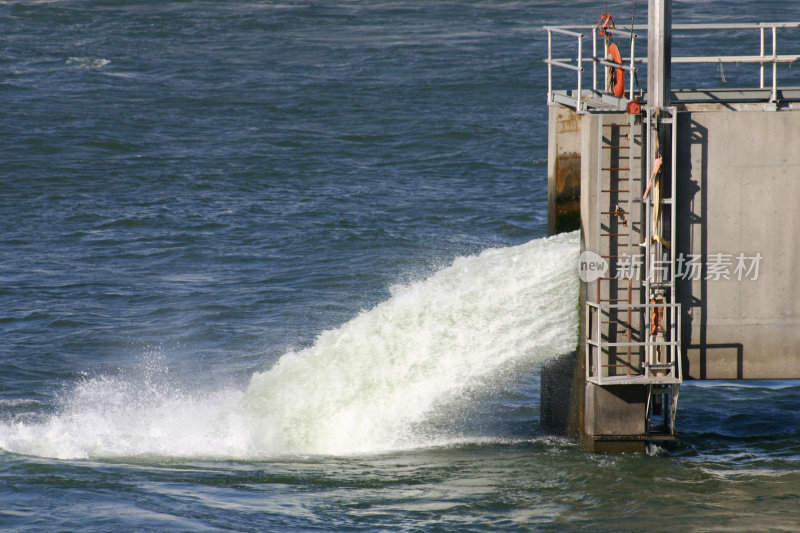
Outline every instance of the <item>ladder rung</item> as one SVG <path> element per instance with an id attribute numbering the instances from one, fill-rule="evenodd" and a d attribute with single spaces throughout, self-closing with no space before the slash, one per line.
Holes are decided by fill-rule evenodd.
<path id="1" fill-rule="evenodd" d="M 627 171 L 631 170 L 629 168 L 615 167 L 609 167 L 607 168 L 602 168 L 603 171 Z"/>
<path id="2" fill-rule="evenodd" d="M 628 233 L 610 233 L 606 234 L 601 234 L 601 237 L 615 237 L 626 236 L 630 236 L 630 234 Z"/>
<path id="3" fill-rule="evenodd" d="M 601 147 L 604 149 L 630 149 L 630 145 L 605 145 Z"/>
<path id="4" fill-rule="evenodd" d="M 629 190 L 613 189 L 603 189 L 605 190 L 601 190 L 601 192 L 606 193 L 627 193 L 631 192 Z"/>
<path id="5" fill-rule="evenodd" d="M 603 124 L 604 127 L 629 127 L 629 124 L 627 123 L 611 123 L 607 124 Z"/>
<path id="6" fill-rule="evenodd" d="M 618 326 L 624 328 L 616 331 L 617 335 L 622 336 L 630 336 L 632 340 L 634 336 L 634 328 L 632 327 L 627 327 L 623 325 L 624 326 Z"/>
<path id="7" fill-rule="evenodd" d="M 673 203 L 671 198 L 665 198 L 661 200 L 661 204 L 664 205 L 672 205 Z M 648 201 L 647 204 L 651 206 L 653 205 L 653 202 L 652 201 Z M 635 198 L 634 201 L 636 201 Z"/>

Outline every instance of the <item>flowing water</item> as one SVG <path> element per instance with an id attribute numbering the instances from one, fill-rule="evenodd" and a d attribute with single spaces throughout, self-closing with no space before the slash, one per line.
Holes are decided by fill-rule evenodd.
<path id="1" fill-rule="evenodd" d="M 631 456 L 595 456 L 539 427 L 539 365 L 577 343 L 577 233 L 546 238 L 546 38 L 542 24 L 595 23 L 603 2 L 319 2 L 62 0 L 1 3 L 0 96 L 0 310 L 0 529 L 20 531 L 322 531 L 647 530 L 743 531 L 800 529 L 800 386 L 793 382 L 689 383 L 681 388 L 678 444 Z M 674 2 L 675 21 L 800 20 L 800 9 L 793 2 Z M 696 86 L 718 86 L 724 73 L 696 68 L 691 79 Z M 724 71 L 726 84 L 753 74 L 733 64 Z M 635 2 L 610 3 L 618 19 L 630 18 Z M 787 68 L 781 74 L 799 85 L 800 71 Z M 758 46 L 752 35 L 742 35 L 741 47 Z M 644 23 L 645 7 L 636 5 L 636 22 Z"/>

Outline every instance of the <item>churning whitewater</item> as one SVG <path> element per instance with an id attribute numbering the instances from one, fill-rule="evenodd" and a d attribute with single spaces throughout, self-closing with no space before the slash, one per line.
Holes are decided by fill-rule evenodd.
<path id="1" fill-rule="evenodd" d="M 62 400 L 59 413 L 38 421 L 19 421 L 0 424 L 0 448 L 11 452 L 59 458 L 157 457 L 258 458 L 289 454 L 355 454 L 434 445 L 447 441 L 447 435 L 419 427 L 467 390 L 479 386 L 507 365 L 522 361 L 533 363 L 575 349 L 578 237 L 574 233 L 534 240 L 516 247 L 489 249 L 476 256 L 461 257 L 423 281 L 393 288 L 391 298 L 335 329 L 321 333 L 310 348 L 284 354 L 270 370 L 254 373 L 246 390 L 223 388 L 212 391 L 187 390 L 172 379 L 161 379 L 158 367 L 138 377 L 105 377 L 84 379 Z"/>

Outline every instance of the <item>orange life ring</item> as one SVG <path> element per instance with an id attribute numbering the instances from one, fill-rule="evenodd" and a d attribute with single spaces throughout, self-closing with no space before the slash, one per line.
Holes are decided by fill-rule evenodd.
<path id="1" fill-rule="evenodd" d="M 620 97 L 624 94 L 625 86 L 625 74 L 623 69 L 619 68 L 614 68 L 608 67 L 610 74 L 610 90 L 616 97 Z M 609 56 L 608 60 L 618 65 L 622 65 L 622 59 L 618 48 L 615 43 L 611 42 L 608 47 L 608 52 Z"/>

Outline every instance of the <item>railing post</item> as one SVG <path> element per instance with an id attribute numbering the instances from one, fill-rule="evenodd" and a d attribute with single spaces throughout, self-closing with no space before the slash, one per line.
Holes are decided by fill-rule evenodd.
<path id="1" fill-rule="evenodd" d="M 628 99 L 632 101 L 634 98 L 634 87 L 635 65 L 635 42 L 636 36 L 633 32 L 633 28 L 631 28 L 630 53 L 630 61 L 629 82 L 629 97 Z"/>
<path id="2" fill-rule="evenodd" d="M 676 359 L 674 360 L 676 367 L 677 376 L 682 382 L 682 357 L 681 348 L 680 341 L 681 343 L 682 325 L 682 311 L 680 305 L 677 309 L 677 329 L 675 339 L 677 341 L 676 350 Z"/>
<path id="3" fill-rule="evenodd" d="M 596 37 L 597 30 L 596 26 L 592 28 L 592 52 L 593 74 L 593 83 L 592 88 L 594 92 L 598 92 L 597 85 L 597 35 Z"/>
<path id="4" fill-rule="evenodd" d="M 548 39 L 548 91 L 547 96 L 548 100 L 548 104 L 553 102 L 552 87 L 552 32 L 548 27 L 547 31 Z"/>
<path id="5" fill-rule="evenodd" d="M 576 111 L 579 113 L 584 110 L 582 108 L 582 81 L 583 63 L 582 40 L 583 34 L 578 35 L 578 53 L 577 86 L 576 107 Z"/>
<path id="6" fill-rule="evenodd" d="M 596 320 L 597 348 L 593 362 L 594 369 L 593 369 L 595 378 L 602 382 L 602 378 L 600 362 L 602 358 L 603 351 L 602 346 L 602 338 L 601 323 L 602 309 L 598 303 L 595 314 Z"/>
<path id="7" fill-rule="evenodd" d="M 593 346 L 591 342 L 587 342 L 586 359 L 586 368 L 587 378 L 592 377 L 593 373 L 593 364 L 592 353 Z M 586 325 L 588 334 L 588 338 L 590 341 L 593 339 L 592 334 L 592 306 L 587 303 L 587 310 Z"/>
<path id="8" fill-rule="evenodd" d="M 763 89 L 764 87 L 764 62 L 763 62 L 765 50 L 765 31 L 764 33 L 765 28 L 762 26 L 760 29 L 760 54 L 762 61 L 760 64 L 760 88 Z"/>
<path id="9" fill-rule="evenodd" d="M 777 35 L 777 27 L 773 25 L 772 28 L 773 53 L 772 62 L 772 92 L 770 102 L 776 102 L 777 100 L 777 41 L 776 43 Z"/>

